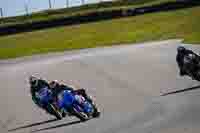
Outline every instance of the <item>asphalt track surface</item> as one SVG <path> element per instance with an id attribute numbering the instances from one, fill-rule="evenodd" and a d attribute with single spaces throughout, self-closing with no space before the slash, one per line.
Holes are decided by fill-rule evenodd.
<path id="1" fill-rule="evenodd" d="M 200 47 L 191 45 L 181 44 L 181 41 L 175 40 L 167 40 L 169 41 L 156 42 L 134 45 L 125 45 L 103 48 L 88 49 L 84 50 L 30 57 L 20 58 L 14 60 L 0 61 L 0 79 L 1 83 L 0 104 L 0 133 L 8 132 L 15 133 L 30 133 L 34 132 L 49 133 L 127 133 L 199 133 L 200 129 L 200 89 L 198 89 L 199 83 L 188 78 L 178 76 L 178 69 L 175 60 L 177 45 L 184 45 L 198 52 Z M 82 123 L 75 117 L 67 117 L 57 122 L 52 115 L 51 117 L 42 110 L 37 108 L 32 101 L 29 92 L 29 85 L 27 79 L 30 74 L 36 74 L 49 80 L 56 79 L 74 83 L 87 89 L 87 92 L 95 97 L 96 101 L 102 112 L 101 118 L 93 119 L 86 122 Z M 178 93 L 171 95 L 161 96 L 161 94 L 172 91 L 190 88 L 197 87 L 191 91 L 186 91 L 182 93 Z"/>

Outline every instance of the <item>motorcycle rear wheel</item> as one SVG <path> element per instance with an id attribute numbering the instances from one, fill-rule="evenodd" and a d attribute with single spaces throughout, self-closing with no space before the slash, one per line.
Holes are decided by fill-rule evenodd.
<path id="1" fill-rule="evenodd" d="M 63 119 L 62 118 L 62 114 L 51 104 L 48 105 L 54 116 L 59 120 Z"/>

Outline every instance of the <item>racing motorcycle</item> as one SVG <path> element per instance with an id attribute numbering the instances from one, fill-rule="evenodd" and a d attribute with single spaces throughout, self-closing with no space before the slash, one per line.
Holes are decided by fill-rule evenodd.
<path id="1" fill-rule="evenodd" d="M 44 88 L 40 89 L 40 91 L 36 93 L 36 95 L 39 100 L 40 101 L 38 101 L 41 106 L 46 109 L 47 113 L 48 113 L 55 116 L 57 119 L 62 119 L 62 115 L 58 109 L 53 103 L 52 100 L 53 102 L 53 97 L 52 93 L 48 88 L 47 86 L 46 88 Z"/>
<path id="2" fill-rule="evenodd" d="M 88 101 L 81 95 L 74 94 L 72 91 L 68 90 L 63 90 L 58 96 L 58 104 L 59 108 L 64 109 L 66 113 L 67 111 L 69 114 L 69 116 L 75 116 L 81 120 L 81 121 L 85 121 L 90 119 L 92 118 L 99 117 L 100 115 L 100 113 L 97 108 L 94 102 L 90 102 Z"/>
<path id="3" fill-rule="evenodd" d="M 198 55 L 194 54 L 195 55 L 190 54 L 188 55 L 187 55 L 183 57 L 183 61 L 184 63 L 183 68 L 187 75 L 193 79 L 198 80 L 196 81 L 200 81 L 200 57 Z"/>

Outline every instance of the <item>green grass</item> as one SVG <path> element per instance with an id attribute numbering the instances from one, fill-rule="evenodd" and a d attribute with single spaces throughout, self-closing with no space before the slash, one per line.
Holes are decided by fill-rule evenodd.
<path id="1" fill-rule="evenodd" d="M 155 40 L 159 40 L 177 38 L 183 38 L 185 42 L 192 43 L 200 43 L 200 7 L 194 7 L 192 8 L 165 12 L 155 13 L 132 17 L 123 18 L 85 24 L 55 28 L 32 32 L 24 33 L 13 35 L 8 36 L 0 37 L 0 58 L 3 59 L 35 54 L 41 53 L 70 50 L 73 49 L 88 48 L 100 46 L 106 46 L 120 44 L 141 42 Z"/>
<path id="2" fill-rule="evenodd" d="M 91 4 L 85 5 L 78 7 L 67 8 L 54 10 L 48 10 L 36 13 L 31 14 L 28 16 L 24 15 L 24 16 L 11 17 L 0 19 L 0 27 L 11 25 L 21 24 L 33 22 L 43 21 L 48 20 L 57 19 L 65 17 L 83 14 L 86 14 L 92 12 L 109 10 L 113 10 L 121 8 L 128 8 L 141 7 L 141 6 L 157 4 L 165 2 L 174 1 L 176 0 L 122 0 L 120 1 L 108 2 L 104 2 L 95 4 Z"/>

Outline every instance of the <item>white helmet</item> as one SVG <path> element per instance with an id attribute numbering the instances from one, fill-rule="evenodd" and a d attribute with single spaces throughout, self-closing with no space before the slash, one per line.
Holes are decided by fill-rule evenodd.
<path id="1" fill-rule="evenodd" d="M 80 104 L 83 104 L 85 100 L 85 98 L 83 96 L 79 95 L 75 95 L 75 97 L 76 101 Z"/>

